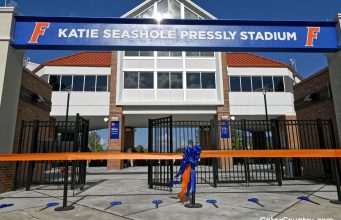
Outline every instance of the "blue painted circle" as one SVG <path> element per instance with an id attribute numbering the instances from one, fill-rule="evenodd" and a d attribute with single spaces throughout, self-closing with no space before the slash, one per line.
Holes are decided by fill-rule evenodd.
<path id="1" fill-rule="evenodd" d="M 164 202 L 161 200 L 155 200 L 153 201 L 152 202 L 152 203 L 158 205 Z"/>
<path id="2" fill-rule="evenodd" d="M 216 204 L 217 202 L 217 200 L 206 200 L 207 203 L 212 204 Z"/>
<path id="3" fill-rule="evenodd" d="M 111 204 L 111 206 L 117 206 L 122 204 L 122 202 L 120 201 L 113 201 L 109 204 Z"/>
<path id="4" fill-rule="evenodd" d="M 60 203 L 52 202 L 51 203 L 47 203 L 47 207 L 49 207 L 58 206 L 59 204 Z"/>

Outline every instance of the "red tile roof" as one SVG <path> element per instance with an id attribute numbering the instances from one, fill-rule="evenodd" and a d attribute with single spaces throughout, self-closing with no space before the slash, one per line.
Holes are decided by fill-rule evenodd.
<path id="1" fill-rule="evenodd" d="M 77 66 L 100 67 L 111 67 L 111 52 L 81 52 L 67 56 L 57 59 L 46 62 L 42 64 L 32 72 L 36 72 L 45 66 Z M 266 58 L 257 55 L 246 53 L 227 53 L 227 65 L 231 67 L 280 67 L 289 68 L 293 72 L 301 79 L 303 78 L 290 68 L 287 64 L 279 62 Z"/>
<path id="2" fill-rule="evenodd" d="M 98 67 L 110 67 L 111 65 L 111 52 L 80 52 L 74 54 L 46 62 L 37 67 L 33 72 L 37 72 L 45 66 L 77 66 Z"/>
<path id="3" fill-rule="evenodd" d="M 288 67 L 288 65 L 283 63 L 279 62 L 263 57 L 254 54 L 244 53 L 227 53 L 227 65 L 231 67 Z"/>

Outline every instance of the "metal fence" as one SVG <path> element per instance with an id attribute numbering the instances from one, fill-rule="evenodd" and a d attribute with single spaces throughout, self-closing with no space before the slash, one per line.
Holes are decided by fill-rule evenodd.
<path id="1" fill-rule="evenodd" d="M 87 152 L 89 121 L 77 115 L 75 121 L 22 121 L 21 126 L 19 145 L 19 153 L 48 153 L 71 152 Z M 14 185 L 14 189 L 17 189 L 21 187 L 26 187 L 26 190 L 30 190 L 31 185 L 36 184 L 63 184 L 65 172 L 71 173 L 69 180 L 73 188 L 81 187 L 85 183 L 86 167 L 86 161 L 76 161 L 68 162 L 68 169 L 65 170 L 65 161 L 34 161 L 32 162 L 17 162 L 16 167 L 16 173 Z"/>
<path id="2" fill-rule="evenodd" d="M 201 145 L 204 150 L 256 150 L 279 149 L 320 149 L 335 148 L 335 141 L 332 122 L 328 120 L 313 120 L 309 121 L 291 120 L 257 120 L 213 121 L 172 121 L 171 116 L 164 119 L 149 120 L 149 152 L 182 152 L 186 146 L 195 145 Z M 313 180 L 321 179 L 326 180 L 333 178 L 330 159 L 310 158 L 276 158 L 237 158 L 210 159 L 202 159 L 197 168 L 197 183 L 218 186 L 219 184 L 234 183 L 275 182 L 281 185 L 283 180 L 292 180 L 296 179 Z M 148 173 L 150 177 L 149 186 L 160 185 L 167 187 L 172 187 L 173 175 L 178 171 L 180 162 L 181 161 L 176 160 L 172 161 L 153 161 Z"/>

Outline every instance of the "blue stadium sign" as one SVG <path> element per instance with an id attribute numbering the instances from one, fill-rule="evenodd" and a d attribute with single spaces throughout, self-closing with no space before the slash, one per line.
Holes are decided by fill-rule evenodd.
<path id="1" fill-rule="evenodd" d="M 190 50 L 213 51 L 297 51 L 335 52 L 340 49 L 337 37 L 336 22 L 288 22 L 254 21 L 210 20 L 164 20 L 160 23 L 153 19 L 95 18 L 50 18 L 17 16 L 12 47 L 20 49 L 77 49 L 96 50 L 100 49 L 109 50 Z"/>

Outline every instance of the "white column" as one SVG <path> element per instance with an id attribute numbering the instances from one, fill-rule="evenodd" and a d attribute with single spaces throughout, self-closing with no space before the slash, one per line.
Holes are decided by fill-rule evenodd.
<path id="1" fill-rule="evenodd" d="M 341 143 L 341 51 L 338 52 L 333 54 L 327 54 L 329 70 L 330 79 L 333 97 L 334 106 L 335 110 L 337 124 L 339 137 L 340 141 L 339 143 Z M 338 22 L 337 27 L 338 31 L 339 47 L 341 47 L 341 14 L 338 14 L 337 18 Z M 340 148 L 341 146 L 336 146 Z"/>
<path id="2" fill-rule="evenodd" d="M 15 23 L 14 16 L 16 12 L 14 8 L 0 8 L 0 153 L 12 153 L 16 125 L 16 121 L 18 106 L 23 60 L 23 51 L 13 49 L 10 45 L 10 41 L 12 40 L 12 36 Z"/>

